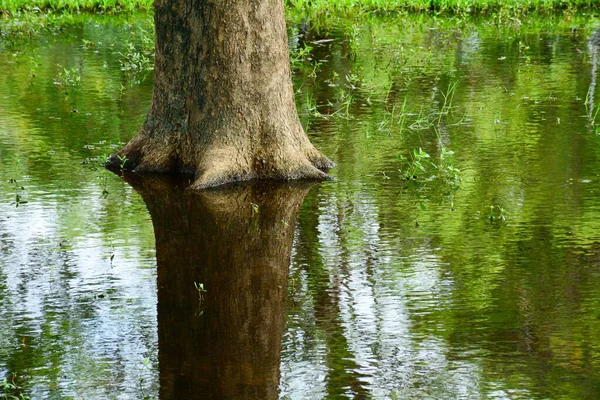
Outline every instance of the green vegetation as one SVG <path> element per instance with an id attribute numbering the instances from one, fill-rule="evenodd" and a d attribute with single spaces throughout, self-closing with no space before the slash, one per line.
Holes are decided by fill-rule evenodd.
<path id="1" fill-rule="evenodd" d="M 124 172 L 123 171 L 128 160 L 129 159 L 125 156 L 120 156 L 120 155 L 118 156 L 120 163 L 120 168 L 122 172 Z"/>
<path id="2" fill-rule="evenodd" d="M 202 302 L 204 294 L 205 293 L 208 291 L 204 288 L 204 284 L 202 283 L 194 282 L 194 287 L 195 287 L 199 297 L 199 301 Z"/>
<path id="3" fill-rule="evenodd" d="M 373 11 L 420 11 L 481 12 L 509 10 L 513 11 L 546 10 L 553 10 L 573 8 L 590 8 L 596 4 L 593 0 L 362 0 L 358 1 L 350 0 L 287 0 L 288 6 L 298 10 L 305 10 L 323 12 L 347 12 L 356 10 Z"/>
<path id="4" fill-rule="evenodd" d="M 431 156 L 420 148 L 414 148 L 408 158 L 402 155 L 398 156 L 401 163 L 401 167 L 400 172 L 402 177 L 407 180 L 418 180 L 422 178 L 421 173 L 431 173 L 432 168 L 443 179 L 456 183 L 460 182 L 460 171 L 454 167 L 453 162 L 454 152 L 443 147 L 437 163 L 431 160 Z"/>
<path id="5" fill-rule="evenodd" d="M 0 0 L 0 9 L 6 13 L 13 13 L 21 11 L 31 11 L 35 12 L 42 11 L 56 11 L 60 10 L 69 11 L 97 11 L 114 12 L 121 11 L 150 10 L 153 5 L 153 0 Z"/>
<path id="6" fill-rule="evenodd" d="M 7 400 L 27 400 L 31 398 L 22 392 L 23 388 L 16 383 L 16 374 L 13 374 L 10 379 L 4 378 L 0 383 L 0 399 Z"/>
<path id="7" fill-rule="evenodd" d="M 359 0 L 286 0 L 286 4 L 289 10 L 313 13 L 342 13 L 366 11 L 408 11 L 465 12 L 469 13 L 478 12 L 493 12 L 502 11 L 521 12 L 534 10 L 541 11 L 572 9 L 585 9 L 595 7 L 595 1 L 591 0 Z M 153 0 L 0 0 L 0 10 L 10 14 L 21 11 L 55 11 L 59 10 L 72 11 L 92 11 L 117 12 L 139 10 L 150 10 L 153 5 Z"/>
<path id="8" fill-rule="evenodd" d="M 55 82 L 57 84 L 63 86 L 64 90 L 66 91 L 68 87 L 79 87 L 81 84 L 81 76 L 79 71 L 75 68 L 67 68 L 57 63 L 57 67 L 59 70 Z"/>
<path id="9" fill-rule="evenodd" d="M 598 26 L 597 18 L 561 12 L 542 19 L 532 15 L 517 21 L 511 15 L 474 21 L 467 16 L 361 14 L 355 18 L 312 19 L 308 30 L 294 14 L 289 22 L 291 52 L 299 52 L 293 75 L 299 112 L 312 140 L 337 162 L 336 180 L 313 188 L 301 210 L 291 268 L 289 307 L 282 357 L 282 371 L 298 370 L 294 360 L 325 366 L 326 386 L 313 398 L 342 398 L 350 386 L 364 391 L 361 354 L 368 354 L 386 383 L 390 398 L 446 398 L 453 387 L 477 378 L 469 398 L 515 393 L 514 398 L 598 398 L 598 378 L 585 372 L 599 370 L 598 287 L 600 180 L 599 92 L 592 69 L 597 62 L 590 40 Z M 69 397 L 64 388 L 76 382 L 82 398 L 105 398 L 158 393 L 158 377 L 146 365 L 155 358 L 155 341 L 146 335 L 154 329 L 156 302 L 147 294 L 155 290 L 154 236 L 145 203 L 120 178 L 102 169 L 102 161 L 141 127 L 151 94 L 151 74 L 131 86 L 134 65 L 150 65 L 134 54 L 147 54 L 152 22 L 149 15 L 27 14 L 1 21 L 0 130 L 1 234 L 0 293 L 6 305 L 0 311 L 0 361 L 10 382 L 13 371 L 25 372 L 17 381 L 29 393 L 43 392 L 49 397 Z M 78 87 L 67 94 L 54 82 L 66 68 L 81 79 Z M 120 332 L 117 344 L 97 351 L 98 334 L 116 329 Z M 25 236 L 30 227 L 46 227 L 36 236 Z M 374 304 L 375 316 L 355 304 Z M 93 291 L 82 284 L 93 271 Z M 258 205 L 246 205 L 246 211 L 256 216 Z M 408 371 L 401 378 L 392 371 Z M 117 375 L 113 365 L 124 365 Z"/>
<path id="10" fill-rule="evenodd" d="M 21 178 L 20 167 L 22 160 L 17 158 L 14 163 L 14 176 L 6 181 L 13 186 L 14 196 L 15 200 L 10 204 L 14 204 L 17 207 L 24 204 L 28 203 L 25 196 L 25 187 L 19 183 Z"/>

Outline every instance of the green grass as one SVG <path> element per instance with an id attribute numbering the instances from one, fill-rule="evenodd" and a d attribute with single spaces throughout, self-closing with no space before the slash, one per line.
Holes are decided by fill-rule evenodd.
<path id="1" fill-rule="evenodd" d="M 356 9 L 362 9 L 368 11 L 425 11 L 429 10 L 437 11 L 472 12 L 507 10 L 556 10 L 572 8 L 582 9 L 586 8 L 599 7 L 597 0 L 286 0 L 287 6 L 299 9 L 317 11 L 348 11 Z"/>
<path id="2" fill-rule="evenodd" d="M 548 10 L 600 8 L 598 0 L 285 0 L 287 8 L 291 10 L 315 13 L 367 11 L 425 11 L 429 10 L 457 12 L 482 12 L 506 10 L 528 11 L 533 10 L 539 11 Z M 9 14 L 24 11 L 118 11 L 147 10 L 152 8 L 153 0 L 0 0 L 0 11 Z"/>
<path id="3" fill-rule="evenodd" d="M 153 5 L 153 0 L 0 0 L 0 13 L 12 14 L 17 12 L 26 11 L 106 11 L 121 11 L 150 10 Z"/>

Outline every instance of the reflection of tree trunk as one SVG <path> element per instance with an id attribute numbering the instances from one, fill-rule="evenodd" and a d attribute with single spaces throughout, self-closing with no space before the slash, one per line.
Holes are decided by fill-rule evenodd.
<path id="1" fill-rule="evenodd" d="M 161 398 L 185 399 L 196 398 L 240 398 L 273 399 L 278 397 L 278 389 L 281 341 L 284 325 L 284 309 L 291 249 L 296 215 L 309 186 L 264 184 L 193 193 L 152 178 L 134 178 L 127 179 L 142 196 L 150 212 L 154 224 L 158 270 L 158 319 Z M 202 302 L 194 282 L 205 285 Z"/>

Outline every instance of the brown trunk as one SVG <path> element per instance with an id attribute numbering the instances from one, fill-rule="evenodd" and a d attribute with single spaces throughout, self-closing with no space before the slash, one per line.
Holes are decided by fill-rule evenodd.
<path id="1" fill-rule="evenodd" d="M 210 190 L 197 193 L 173 186 L 158 178 L 125 175 L 127 179 L 142 196 L 150 212 L 154 227 L 156 242 L 158 301 L 158 328 L 161 399 L 277 399 L 282 335 L 284 324 L 288 271 L 297 212 L 309 187 L 286 184 L 255 184 Z M 200 294 L 193 283 L 202 283 L 206 292 Z"/>
<path id="2" fill-rule="evenodd" d="M 195 175 L 194 188 L 202 188 L 234 181 L 254 179 L 325 179 L 333 163 L 313 147 L 300 124 L 294 101 L 291 81 L 283 0 L 155 0 L 156 45 L 155 80 L 152 104 L 143 127 L 118 155 L 128 159 L 124 167 L 140 172 L 185 173 Z M 118 156 L 111 156 L 108 167 L 118 167 L 120 163 Z"/>

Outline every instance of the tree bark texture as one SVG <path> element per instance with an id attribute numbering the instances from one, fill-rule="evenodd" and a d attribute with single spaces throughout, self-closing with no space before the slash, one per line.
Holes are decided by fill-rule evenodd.
<path id="1" fill-rule="evenodd" d="M 142 196 L 150 212 L 154 227 L 156 242 L 158 301 L 158 328 L 161 399 L 277 399 L 280 371 L 281 340 L 283 335 L 288 274 L 296 215 L 310 186 L 281 183 L 268 183 L 237 185 L 197 192 L 185 190 L 156 177 L 141 177 L 135 173 L 125 177 Z M 205 292 L 199 292 L 194 283 L 203 285 Z"/>
<path id="2" fill-rule="evenodd" d="M 293 98 L 283 0 L 155 0 L 156 47 L 154 92 L 151 106 L 142 129 L 119 154 L 109 158 L 109 167 L 119 167 L 119 156 L 128 158 L 124 168 L 139 172 L 184 173 L 194 176 L 193 188 L 202 188 L 230 182 L 254 179 L 327 179 L 327 172 L 334 164 L 311 144 L 300 123 Z"/>

